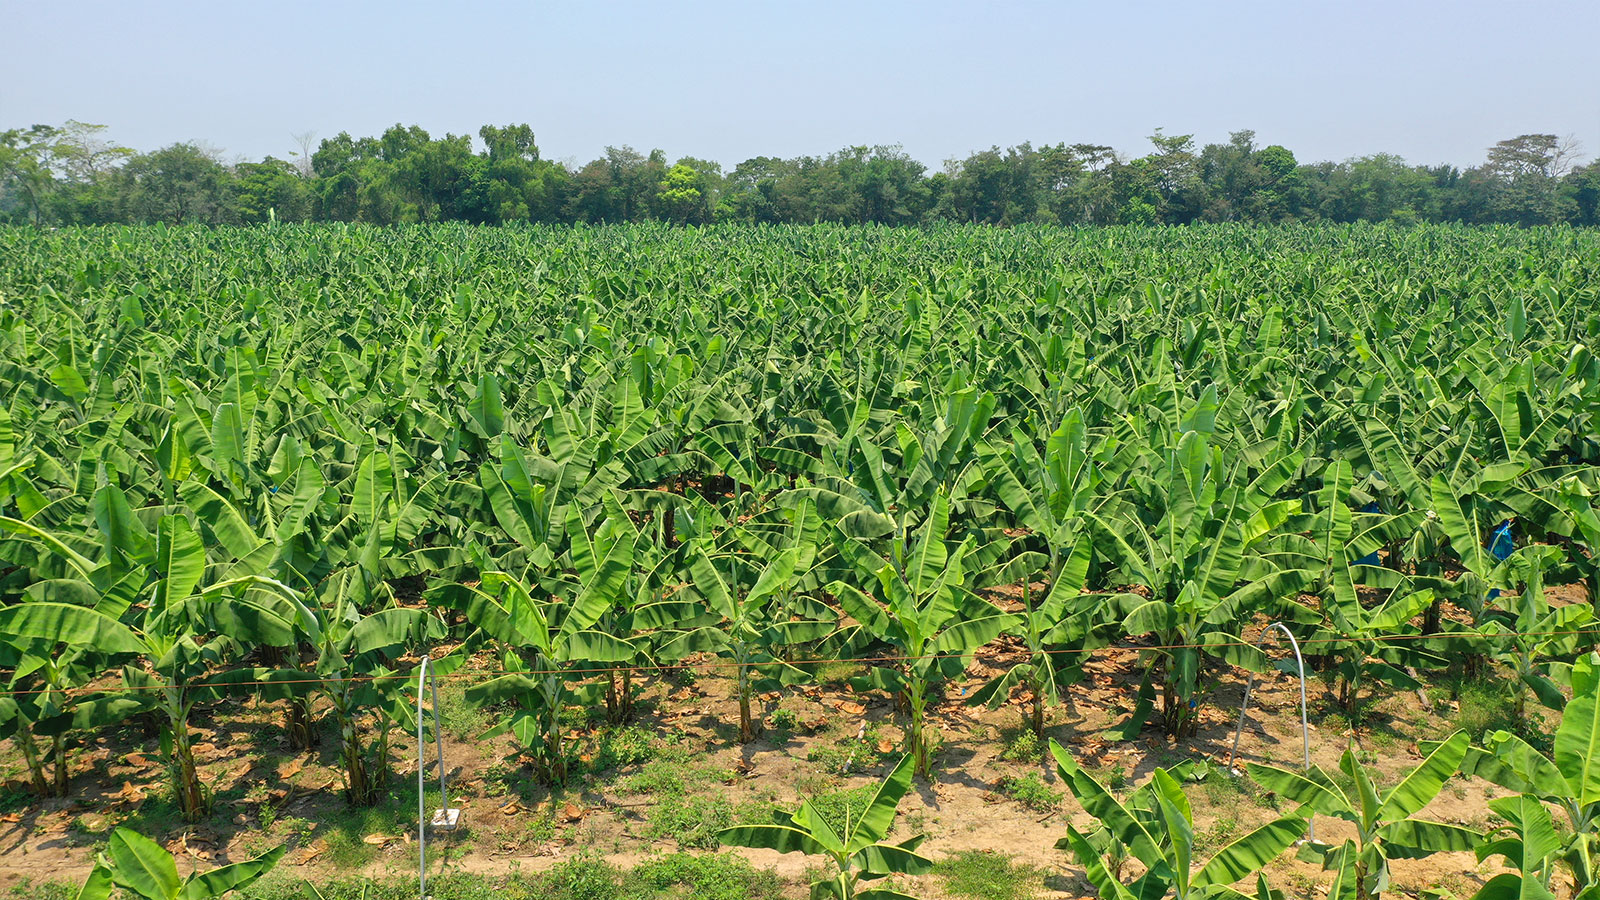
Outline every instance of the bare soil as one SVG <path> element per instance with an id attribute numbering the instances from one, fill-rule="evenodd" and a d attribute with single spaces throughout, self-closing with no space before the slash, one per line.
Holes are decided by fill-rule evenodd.
<path id="1" fill-rule="evenodd" d="M 650 758 L 582 775 L 559 796 L 539 787 L 510 737 L 476 739 L 494 720 L 460 702 L 465 678 L 445 685 L 445 756 L 453 802 L 464 810 L 465 828 L 450 835 L 430 835 L 431 869 L 491 874 L 542 870 L 585 851 L 624 867 L 681 845 L 651 823 L 693 804 L 748 813 L 774 804 L 791 809 L 802 796 L 872 783 L 898 756 L 902 721 L 888 697 L 852 691 L 842 679 L 763 697 L 757 708 L 769 724 L 761 739 L 742 747 L 737 741 L 737 707 L 725 669 L 688 677 L 674 674 L 646 675 L 638 685 L 638 736 L 651 736 Z M 167 802 L 156 734 L 136 722 L 89 738 L 71 752 L 71 798 L 40 802 L 26 795 L 20 751 L 0 743 L 0 892 L 28 881 L 81 882 L 112 827 L 126 823 L 152 835 L 196 869 L 237 861 L 286 841 L 293 845 L 281 867 L 309 880 L 415 873 L 416 763 L 414 737 L 395 731 L 390 803 L 373 811 L 351 812 L 344 803 L 336 742 L 324 719 L 321 744 L 309 755 L 288 752 L 280 703 L 224 702 L 196 711 L 196 748 L 203 780 L 215 794 L 215 812 L 202 824 L 183 827 Z M 1071 855 L 1053 848 L 1068 824 L 1091 825 L 1044 759 L 1013 761 L 1000 756 L 1023 723 L 1031 699 L 1019 690 L 997 711 L 965 705 L 965 695 L 1020 655 L 989 651 L 931 710 L 942 741 L 935 780 L 917 785 L 901 804 L 895 836 L 928 832 L 923 850 L 936 859 L 963 850 L 992 850 L 1038 870 L 1037 897 L 1093 896 Z M 1110 742 L 1099 733 L 1129 714 L 1143 667 L 1136 651 L 1107 649 L 1083 656 L 1084 677 L 1065 703 L 1049 709 L 1048 732 L 1104 783 L 1125 791 L 1145 781 L 1154 768 L 1197 757 L 1222 769 L 1256 760 L 1296 768 L 1302 756 L 1298 683 L 1288 675 L 1270 675 L 1254 688 L 1237 760 L 1230 754 L 1244 683 L 1243 673 L 1220 669 L 1196 737 L 1176 745 L 1150 725 L 1136 741 Z M 1311 760 L 1332 773 L 1350 745 L 1386 787 L 1421 760 L 1417 742 L 1449 735 L 1462 714 L 1446 696 L 1430 701 L 1406 691 L 1375 700 L 1363 728 L 1354 731 L 1334 710 L 1321 680 L 1310 678 Z M 1245 779 L 1215 777 L 1189 790 L 1204 857 L 1279 814 L 1274 801 Z M 1461 853 L 1393 863 L 1395 892 L 1442 888 L 1466 897 L 1499 869 Z M 1487 802 L 1498 790 L 1484 782 L 1456 777 L 1423 816 L 1487 831 Z M 1292 896 L 1317 896 L 1324 878 L 1315 866 L 1284 856 L 1268 872 L 1274 884 Z M 997 789 L 1001 778 L 1030 773 L 1066 797 L 1058 803 L 1031 809 Z M 777 872 L 801 897 L 812 860 L 792 854 L 727 848 Z M 605 725 L 581 726 L 577 746 L 593 766 Z M 927 897 L 946 896 L 938 874 L 907 880 Z M 1318 839 L 1338 839 L 1348 830 L 1343 822 L 1318 818 Z M 684 777 L 682 792 L 664 791 L 651 780 L 674 772 Z M 850 772 L 838 775 L 840 756 L 850 756 Z M 770 726 L 774 718 L 793 723 L 787 731 Z"/>

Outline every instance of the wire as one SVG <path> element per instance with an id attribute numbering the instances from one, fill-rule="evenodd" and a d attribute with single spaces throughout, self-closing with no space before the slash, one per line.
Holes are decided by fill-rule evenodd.
<path id="1" fill-rule="evenodd" d="M 900 663 L 946 658 L 959 658 L 965 654 L 945 652 L 913 656 L 893 655 L 866 657 L 828 657 L 760 662 L 728 660 L 620 666 L 602 666 L 491 672 L 471 671 L 433 674 L 438 679 L 491 679 L 512 675 L 536 677 L 549 675 L 578 676 L 644 672 L 754 668 L 778 665 L 802 666 L 834 662 L 861 663 Z M 1368 638 L 1336 637 L 1303 639 L 1299 642 L 1302 647 L 1315 644 L 1469 638 L 1549 637 L 1587 635 L 1600 638 L 1600 625 L 1593 629 L 1551 631 L 1482 633 L 1474 632 L 1441 632 L 1430 634 L 1396 634 Z M 209 683 L 199 680 L 179 686 L 202 690 L 276 686 L 363 683 L 412 679 L 413 672 L 323 678 L 246 680 Z M 1260 647 L 1256 643 L 1245 641 L 1221 641 L 1217 642 L 1156 645 L 1110 645 L 1092 648 L 1053 648 L 1036 651 L 1043 655 L 1076 655 L 1106 652 L 1139 652 L 1230 647 Z M 115 690 L 86 687 L 51 688 L 0 691 L 0 697 L 19 697 L 43 694 L 98 694 L 145 690 L 166 690 L 175 685 L 159 684 L 127 685 Z M 980 658 L 974 651 L 973 659 L 984 663 L 1006 654 L 992 653 Z"/>

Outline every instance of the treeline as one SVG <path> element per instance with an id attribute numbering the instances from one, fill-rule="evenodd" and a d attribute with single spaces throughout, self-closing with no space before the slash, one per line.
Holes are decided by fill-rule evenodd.
<path id="1" fill-rule="evenodd" d="M 655 220 L 689 224 L 720 222 L 917 224 L 941 221 L 1012 225 L 1186 224 L 1196 222 L 1366 221 L 1600 225 L 1600 162 L 1578 167 L 1573 147 L 1550 134 L 1529 134 L 1498 142 L 1478 167 L 1412 165 L 1390 153 L 1304 165 L 1283 145 L 1259 146 L 1253 131 L 1234 132 L 1228 142 L 1198 146 L 1191 135 L 1151 135 L 1151 152 L 1134 158 L 1095 144 L 1019 145 L 976 152 L 933 173 L 896 146 L 850 147 L 822 157 L 755 157 L 726 170 L 716 162 L 608 146 L 602 157 L 575 168 L 541 157 L 530 125 L 484 126 L 477 134 L 433 137 L 421 127 L 396 125 L 377 137 L 335 136 L 288 158 L 227 162 L 216 152 L 188 142 L 141 154 L 105 140 L 103 126 L 73 122 L 0 132 L 0 221 L 60 225 L 139 222 L 253 224 L 275 221 L 338 221 L 389 224 L 433 221 L 591 223 Z"/>

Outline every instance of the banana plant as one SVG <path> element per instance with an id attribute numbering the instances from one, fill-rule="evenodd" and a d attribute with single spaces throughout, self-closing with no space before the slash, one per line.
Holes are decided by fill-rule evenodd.
<path id="1" fill-rule="evenodd" d="M 157 843 L 129 828 L 119 827 L 113 830 L 104 853 L 100 855 L 75 900 L 110 900 L 114 888 L 120 888 L 144 900 L 213 900 L 249 886 L 273 869 L 287 850 L 287 845 L 277 847 L 251 859 L 202 872 L 198 871 L 181 880 L 175 859 Z"/>
<path id="2" fill-rule="evenodd" d="M 1108 624 L 1099 604 L 1081 599 L 1092 557 L 1092 540 L 1086 535 L 1080 536 L 1071 552 L 1052 572 L 1049 589 L 1042 603 L 1034 604 L 1025 589 L 1024 608 L 1008 631 L 1022 641 L 1029 659 L 1011 666 L 972 693 L 967 703 L 996 709 L 1007 700 L 1013 687 L 1021 685 L 1031 694 L 1031 712 L 1026 717 L 1026 724 L 1040 739 L 1044 737 L 1046 703 L 1058 703 L 1065 688 L 1081 678 L 1080 652 L 1106 642 L 1100 634 Z"/>
<path id="3" fill-rule="evenodd" d="M 1378 605 L 1369 608 L 1358 602 L 1337 601 L 1327 606 L 1328 620 L 1308 638 L 1319 654 L 1333 660 L 1325 675 L 1338 683 L 1337 701 L 1353 724 L 1364 719 L 1364 692 L 1369 684 L 1378 682 L 1400 690 L 1417 690 L 1424 686 L 1405 670 L 1408 666 L 1443 663 L 1443 659 L 1422 649 L 1416 640 L 1404 640 L 1404 636 L 1421 634 L 1411 622 L 1429 607 L 1435 597 L 1431 588 L 1407 593 L 1394 592 Z"/>
<path id="4" fill-rule="evenodd" d="M 1535 544 L 1516 549 L 1490 572 L 1488 583 L 1501 591 L 1474 624 L 1474 630 L 1484 637 L 1488 654 L 1506 664 L 1517 681 L 1514 690 L 1514 713 L 1518 723 L 1525 721 L 1527 697 L 1530 690 L 1542 705 L 1559 710 L 1567 701 L 1552 673 L 1565 682 L 1564 659 L 1575 657 L 1582 646 L 1593 645 L 1593 636 L 1582 632 L 1594 619 L 1594 607 L 1582 603 L 1553 606 L 1544 591 L 1545 573 L 1564 559 L 1561 549 L 1550 545 Z"/>
<path id="5" fill-rule="evenodd" d="M 821 526 L 813 507 L 807 503 L 786 511 L 796 518 L 789 535 L 776 546 L 757 535 L 739 535 L 730 549 L 720 552 L 702 543 L 690 548 L 687 568 L 693 591 L 718 618 L 719 623 L 685 629 L 665 641 L 658 652 L 661 659 L 678 660 L 692 653 L 711 653 L 728 659 L 734 667 L 735 689 L 739 704 L 741 742 L 748 743 L 757 737 L 751 701 L 757 691 L 798 683 L 809 677 L 805 671 L 783 661 L 789 647 L 822 639 L 833 631 L 836 623 L 826 606 L 793 595 L 794 583 L 809 572 L 817 556 L 814 538 Z"/>
<path id="6" fill-rule="evenodd" d="M 1482 746 L 1468 749 L 1460 769 L 1518 794 L 1516 798 L 1503 798 L 1506 809 L 1496 811 L 1506 820 L 1505 834 L 1477 848 L 1481 859 L 1497 854 L 1507 857 L 1519 871 L 1516 886 L 1537 895 L 1538 890 L 1550 891 L 1553 862 L 1559 862 L 1570 875 L 1570 895 L 1592 899 L 1600 890 L 1596 867 L 1600 860 L 1600 756 L 1593 749 L 1600 741 L 1600 667 L 1591 653 L 1579 659 L 1571 670 L 1572 698 L 1566 703 L 1553 740 L 1553 752 L 1546 756 L 1517 735 L 1500 730 L 1486 735 Z M 1555 809 L 1562 818 L 1561 826 L 1549 834 L 1548 809 Z M 1489 900 L 1517 894 L 1498 893 L 1485 898 Z M 1496 890 L 1505 890 L 1509 883 L 1501 881 Z"/>
<path id="7" fill-rule="evenodd" d="M 593 627 L 623 596 L 636 534 L 629 522 L 605 517 L 591 535 L 576 510 L 571 511 L 568 526 L 576 575 L 568 598 L 536 599 L 543 591 L 506 572 L 484 572 L 478 585 L 449 585 L 435 594 L 443 602 L 460 610 L 481 633 L 496 644 L 505 673 L 467 689 L 467 701 L 482 706 L 497 706 L 510 700 L 516 707 L 484 738 L 508 732 L 539 761 L 541 777 L 554 786 L 565 782 L 567 775 L 565 739 L 561 730 L 561 715 L 572 699 L 571 682 L 587 677 L 589 668 L 633 660 L 639 651 L 634 644 Z"/>
<path id="8" fill-rule="evenodd" d="M 1062 780 L 1088 813 L 1101 822 L 1088 836 L 1069 824 L 1067 836 L 1056 846 L 1073 852 L 1099 896 L 1108 900 L 1199 900 L 1246 897 L 1230 885 L 1254 876 L 1258 899 L 1274 896 L 1265 881 L 1264 868 L 1301 837 L 1306 829 L 1306 818 L 1299 814 L 1277 818 L 1227 845 L 1203 864 L 1195 867 L 1195 840 L 1192 812 L 1179 781 L 1183 774 L 1162 768 L 1155 769 L 1150 780 L 1123 803 L 1082 769 L 1053 738 L 1048 745 Z M 1124 885 L 1120 861 L 1125 855 L 1137 860 L 1145 871 L 1134 881 Z M 1107 868 L 1107 851 L 1120 862 Z"/>
<path id="9" fill-rule="evenodd" d="M 8 634 L 0 645 L 0 670 L 9 670 L 12 695 L 0 698 L 0 734 L 12 737 L 20 747 L 34 793 L 42 797 L 67 797 L 71 780 L 66 739 L 70 731 L 89 731 L 119 722 L 142 704 L 130 699 L 87 699 L 82 690 L 106 669 L 108 657 L 91 647 L 63 647 Z"/>
<path id="10" fill-rule="evenodd" d="M 941 492 L 934 499 L 912 551 L 892 562 L 874 553 L 865 543 L 835 530 L 840 554 L 851 564 L 867 590 L 841 580 L 828 587 L 864 634 L 903 653 L 905 664 L 898 670 L 874 669 L 875 687 L 886 688 L 903 697 L 910 716 L 906 747 L 918 776 L 930 776 L 934 741 L 925 724 L 931 685 L 964 669 L 963 659 L 1016 623 L 1017 617 L 1005 613 L 969 591 L 966 561 L 971 542 L 948 543 L 950 504 Z"/>
<path id="11" fill-rule="evenodd" d="M 138 701 L 132 708 L 156 708 L 163 716 L 162 748 L 173 761 L 174 792 L 185 820 L 198 822 L 210 804 L 196 771 L 188 723 L 194 704 L 238 690 L 229 683 L 258 680 L 251 670 L 228 670 L 243 649 L 258 641 L 279 646 L 292 642 L 298 628 L 315 628 L 314 618 L 295 592 L 275 580 L 258 575 L 239 575 L 202 586 L 207 570 L 205 545 L 183 515 L 160 516 L 147 588 L 140 595 L 142 611 L 132 626 L 121 621 L 120 613 L 127 608 L 107 595 L 94 607 L 52 601 L 27 603 L 0 609 L 0 634 L 72 648 L 91 648 L 100 654 L 132 660 L 123 666 L 124 688 L 93 699 Z M 93 563 L 41 529 L 11 521 L 9 527 L 49 545 L 85 575 L 94 569 Z M 120 492 L 109 486 L 112 516 L 122 520 L 107 532 L 133 535 L 132 514 L 118 515 Z"/>
<path id="12" fill-rule="evenodd" d="M 1382 894 L 1389 886 L 1389 862 L 1394 859 L 1416 859 L 1440 852 L 1474 850 L 1483 836 L 1460 826 L 1415 818 L 1459 769 L 1469 750 L 1468 734 L 1458 731 L 1437 746 L 1395 786 L 1380 797 L 1370 774 L 1349 747 L 1341 757 L 1340 769 L 1354 785 L 1353 797 L 1318 765 L 1302 774 L 1256 763 L 1248 764 L 1249 776 L 1264 788 L 1301 805 L 1308 814 L 1329 815 L 1354 824 L 1357 834 L 1336 845 L 1306 843 L 1301 856 L 1320 861 L 1325 871 L 1334 873 L 1329 889 L 1329 900 L 1370 900 Z"/>
<path id="13" fill-rule="evenodd" d="M 389 738 L 395 727 L 413 724 L 414 707 L 406 695 L 414 680 L 394 668 L 401 656 L 446 635 L 438 616 L 424 609 L 388 605 L 366 611 L 375 593 L 361 567 L 338 570 L 321 584 L 315 604 L 309 604 L 313 624 L 297 636 L 314 649 L 316 656 L 311 673 L 293 669 L 264 674 L 263 696 L 286 699 L 309 710 L 314 697 L 325 697 L 338 736 L 347 803 L 358 807 L 373 806 L 382 799 L 389 772 Z M 371 726 L 363 727 L 365 717 L 371 716 Z"/>
<path id="14" fill-rule="evenodd" d="M 1147 588 L 1151 597 L 1129 592 L 1096 599 L 1119 603 L 1126 612 L 1121 625 L 1128 635 L 1153 635 L 1158 648 L 1143 653 L 1160 685 L 1162 720 L 1167 733 L 1183 739 L 1198 729 L 1203 663 L 1207 656 L 1258 672 L 1267 670 L 1267 658 L 1238 634 L 1243 621 L 1258 612 L 1315 622 L 1316 613 L 1288 599 L 1304 584 L 1292 574 L 1281 577 L 1269 574 L 1240 586 L 1248 558 L 1265 539 L 1300 509 L 1301 501 L 1273 499 L 1300 467 L 1304 457 L 1296 450 L 1277 456 L 1253 479 L 1245 483 L 1238 471 L 1243 462 L 1210 445 L 1206 431 L 1187 426 L 1171 448 L 1154 454 L 1147 471 L 1132 481 L 1133 502 L 1121 497 L 1116 507 L 1089 512 L 1097 548 L 1110 557 L 1123 577 Z M 1187 421 L 1204 418 L 1205 398 Z"/>
<path id="15" fill-rule="evenodd" d="M 1091 509 L 1102 477 L 1097 466 L 1115 451 L 1115 441 L 1104 441 L 1093 458 L 1087 451 L 1087 432 L 1080 409 L 1070 408 L 1057 429 L 1049 435 L 1043 455 L 1021 430 L 1013 430 L 1010 444 L 1000 448 L 986 442 L 978 447 L 990 487 L 1024 529 L 1044 546 L 1044 587 L 1041 602 L 1036 603 L 1030 577 L 1022 577 L 1023 613 L 1014 633 L 1026 644 L 1030 660 L 1014 666 L 973 694 L 971 703 L 985 703 L 994 709 L 1006 700 L 1013 685 L 1023 685 L 1032 696 L 1032 713 L 1027 725 L 1042 739 L 1046 704 L 1059 702 L 1061 690 L 1081 676 L 1081 667 L 1061 664 L 1060 650 L 1087 650 L 1098 618 L 1083 614 L 1094 607 L 1078 600 L 1087 581 L 1093 546 L 1084 531 L 1084 515 Z M 1032 575 L 1025 559 L 1031 551 L 1023 551 L 1006 568 L 1010 574 Z M 1081 658 L 1074 652 L 1065 659 Z"/>
<path id="16" fill-rule="evenodd" d="M 920 875 L 932 869 L 933 861 L 915 851 L 925 836 L 919 834 L 897 844 L 885 843 L 899 802 L 911 785 L 913 762 L 909 755 L 902 758 L 865 806 L 858 819 L 847 817 L 841 829 L 832 826 L 808 799 L 793 813 L 776 813 L 771 824 L 738 825 L 719 831 L 718 838 L 723 844 L 827 857 L 838 873 L 812 882 L 810 897 L 840 900 L 916 900 L 905 893 L 886 888 L 862 887 L 892 874 Z"/>

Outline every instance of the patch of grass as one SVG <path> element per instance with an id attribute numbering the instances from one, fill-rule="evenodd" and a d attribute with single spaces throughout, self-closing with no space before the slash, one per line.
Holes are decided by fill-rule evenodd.
<path id="1" fill-rule="evenodd" d="M 32 793 L 27 790 L 16 787 L 0 788 L 0 813 L 10 813 L 28 808 L 36 799 Z"/>
<path id="2" fill-rule="evenodd" d="M 479 736 L 494 724 L 495 714 L 488 709 L 468 703 L 465 698 L 465 685 L 458 680 L 447 678 L 440 691 L 438 711 L 441 725 L 446 734 L 462 742 L 476 742 Z"/>
<path id="3" fill-rule="evenodd" d="M 72 900 L 78 893 L 80 886 L 68 883 L 52 881 L 34 882 L 27 878 L 23 878 L 9 889 L 8 896 L 17 900 Z"/>
<path id="4" fill-rule="evenodd" d="M 1504 730 L 1522 733 L 1526 738 L 1535 736 L 1529 730 L 1520 726 L 1514 715 L 1515 708 L 1510 693 L 1503 685 L 1479 679 L 1458 681 L 1455 692 L 1458 708 L 1453 717 L 1456 727 L 1466 730 L 1476 743 L 1485 733 L 1497 730 Z"/>
<path id="5" fill-rule="evenodd" d="M 644 835 L 653 838 L 666 838 L 674 840 L 685 849 L 717 849 L 720 845 L 717 833 L 742 821 L 765 821 L 771 817 L 772 804 L 761 802 L 742 804 L 736 807 L 729 804 L 724 797 L 709 795 L 672 797 L 658 804 L 649 813 Z"/>
<path id="6" fill-rule="evenodd" d="M 800 723 L 798 714 L 792 710 L 780 706 L 772 711 L 767 717 L 769 725 L 774 732 L 778 743 L 785 743 L 788 737 L 799 728 Z"/>
<path id="7" fill-rule="evenodd" d="M 820 663 L 816 669 L 815 682 L 823 686 L 840 684 L 865 674 L 867 667 L 863 664 L 846 660 L 838 660 Z"/>
<path id="8" fill-rule="evenodd" d="M 1221 848 L 1239 836 L 1239 822 L 1231 816 L 1219 816 L 1209 827 L 1195 831 L 1195 844 L 1198 849 L 1207 850 Z"/>
<path id="9" fill-rule="evenodd" d="M 584 742 L 582 746 L 574 749 L 577 755 L 570 763 L 569 769 L 576 772 L 598 774 L 645 762 L 656 756 L 656 742 L 649 731 L 638 726 L 615 726 L 603 729 Z"/>
<path id="10" fill-rule="evenodd" d="M 851 735 L 831 744 L 821 744 L 811 747 L 807 752 L 807 761 L 815 764 L 830 775 L 843 775 L 852 772 L 863 772 L 893 757 L 897 748 L 892 745 L 888 753 L 878 751 L 883 739 L 881 724 L 876 722 L 868 725 L 860 732 L 861 736 Z"/>
<path id="11" fill-rule="evenodd" d="M 970 850 L 953 854 L 934 864 L 933 873 L 943 878 L 945 891 L 951 896 L 968 900 L 1030 900 L 1035 897 L 1043 883 L 1043 870 L 1034 867 L 1016 863 L 1007 855 L 991 851 Z"/>
<path id="12" fill-rule="evenodd" d="M 1002 793 L 1029 808 L 1041 812 L 1047 812 L 1060 804 L 1064 797 L 1064 792 L 1051 788 L 1036 772 L 1021 776 L 1006 776 L 1001 779 L 999 788 Z"/>
<path id="13" fill-rule="evenodd" d="M 1003 760 L 1015 762 L 1038 762 L 1042 757 L 1042 749 L 1039 743 L 1037 735 L 1029 728 L 1022 728 L 1007 736 L 1003 736 L 1005 741 L 1004 748 L 1000 755 Z"/>
<path id="14" fill-rule="evenodd" d="M 879 785 L 874 783 L 852 788 L 820 793 L 809 798 L 813 807 L 836 834 L 842 834 L 864 814 Z M 894 826 L 891 818 L 890 830 Z"/>
<path id="15" fill-rule="evenodd" d="M 756 870 L 745 858 L 731 854 L 692 854 L 680 852 L 648 860 L 625 873 L 620 898 L 656 897 L 675 888 L 687 888 L 669 895 L 691 897 L 700 900 L 780 900 L 783 884 L 771 870 Z"/>

